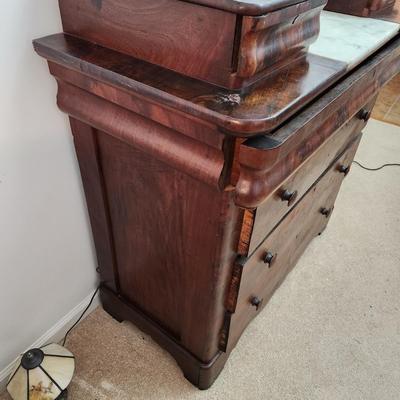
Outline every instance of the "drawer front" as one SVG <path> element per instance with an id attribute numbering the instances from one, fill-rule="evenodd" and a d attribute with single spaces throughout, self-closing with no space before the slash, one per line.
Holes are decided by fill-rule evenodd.
<path id="1" fill-rule="evenodd" d="M 327 5 L 326 10 L 349 14 L 357 15 L 362 16 L 369 16 L 372 14 L 381 12 L 388 9 L 393 8 L 396 0 L 354 0 L 350 1 L 346 0 L 329 0 Z"/>
<path id="2" fill-rule="evenodd" d="M 314 183 L 329 167 L 332 162 L 341 154 L 348 145 L 359 133 L 365 125 L 373 105 L 369 104 L 335 133 L 315 152 L 292 173 L 256 210 L 249 210 L 245 211 L 242 233 L 239 248 L 239 253 L 246 256 L 251 255 L 265 238 L 282 218 L 295 206 Z M 281 175 L 281 169 L 286 167 L 279 165 L 276 168 L 276 174 Z M 350 164 L 342 165 L 344 173 L 349 171 L 345 169 L 351 165 Z"/>
<path id="3" fill-rule="evenodd" d="M 234 268 L 233 276 L 226 306 L 228 310 L 226 317 L 225 330 L 221 340 L 222 348 L 229 351 L 233 347 L 248 324 L 260 311 L 296 263 L 312 239 L 324 230 L 331 214 L 339 189 L 344 178 L 344 174 L 339 173 L 337 169 L 339 165 L 350 165 L 356 152 L 361 137 L 361 133 L 345 152 L 334 163 L 327 173 L 316 183 L 299 203 L 273 231 L 251 257 L 242 261 L 238 261 Z"/>
<path id="4" fill-rule="evenodd" d="M 237 74 L 241 77 L 251 77 L 262 71 L 266 70 L 285 60 L 286 64 L 301 53 L 305 51 L 309 45 L 317 39 L 320 29 L 320 15 L 323 8 L 326 4 L 326 0 L 320 0 L 316 2 L 306 1 L 286 8 L 284 12 L 278 11 L 264 15 L 255 17 L 247 16 L 243 17 L 240 47 L 239 48 L 238 67 Z"/>

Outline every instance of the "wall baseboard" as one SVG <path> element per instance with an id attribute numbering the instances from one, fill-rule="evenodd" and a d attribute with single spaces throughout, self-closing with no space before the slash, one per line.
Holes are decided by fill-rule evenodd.
<path id="1" fill-rule="evenodd" d="M 38 348 L 50 343 L 56 343 L 61 341 L 66 333 L 78 319 L 89 303 L 94 293 L 94 291 L 86 297 L 75 307 L 39 338 L 27 349 L 21 353 L 33 348 Z M 0 372 L 0 393 L 2 393 L 6 388 L 10 374 L 11 374 L 13 367 L 18 357 Z M 97 294 L 91 306 L 85 316 L 85 318 L 100 305 L 100 299 L 98 294 Z"/>

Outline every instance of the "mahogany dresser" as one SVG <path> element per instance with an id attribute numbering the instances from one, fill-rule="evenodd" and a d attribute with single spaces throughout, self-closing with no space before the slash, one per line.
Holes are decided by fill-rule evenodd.
<path id="1" fill-rule="evenodd" d="M 399 24 L 323 11 L 326 0 L 59 0 L 64 32 L 33 41 L 35 50 L 48 61 L 50 72 L 58 82 L 58 107 L 69 115 L 88 206 L 101 276 L 101 297 L 104 309 L 118 320 L 130 320 L 171 353 L 189 380 L 201 389 L 207 389 L 217 377 L 246 327 L 257 316 L 298 260 L 312 239 L 323 232 L 332 214 L 340 186 L 347 175 L 378 92 L 400 69 L 400 47 Z"/>

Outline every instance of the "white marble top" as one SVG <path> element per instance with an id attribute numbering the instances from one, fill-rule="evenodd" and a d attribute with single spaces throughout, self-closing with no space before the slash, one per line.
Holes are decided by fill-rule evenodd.
<path id="1" fill-rule="evenodd" d="M 349 69 L 354 67 L 364 60 L 392 38 L 400 31 L 400 24 L 376 19 L 353 16 L 325 11 L 323 11 L 321 17 L 321 31 L 318 39 L 310 48 L 310 53 L 347 63 Z"/>

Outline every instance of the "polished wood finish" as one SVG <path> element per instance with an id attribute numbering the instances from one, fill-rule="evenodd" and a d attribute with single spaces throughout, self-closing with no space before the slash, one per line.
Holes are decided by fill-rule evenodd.
<path id="1" fill-rule="evenodd" d="M 372 58 L 356 71 L 347 79 L 336 85 L 335 89 L 327 92 L 317 103 L 277 130 L 271 135 L 261 136 L 247 140 L 241 147 L 238 162 L 241 173 L 236 186 L 236 204 L 246 208 L 256 208 L 268 197 L 282 180 L 287 178 L 295 168 L 339 128 L 354 115 L 360 111 L 365 104 L 373 99 L 376 94 L 377 88 L 380 88 L 394 76 L 400 68 L 400 53 L 397 53 L 399 43 L 397 39 L 377 56 Z M 282 172 L 287 171 L 282 175 L 274 174 L 275 167 Z M 292 156 L 297 152 L 299 156 Z M 263 152 L 259 150 L 269 150 Z"/>
<path id="2" fill-rule="evenodd" d="M 230 351 L 236 344 L 247 325 L 262 309 L 290 271 L 295 265 L 311 240 L 325 229 L 334 206 L 335 200 L 344 176 L 337 171 L 337 165 L 343 164 L 350 165 L 356 152 L 361 136 L 357 136 L 343 155 L 335 160 L 328 171 L 309 191 L 299 203 L 265 240 L 250 259 L 240 258 L 235 263 L 228 301 L 225 326 L 230 327 L 224 335 L 225 341 L 224 351 Z M 329 210 L 328 214 L 322 210 Z M 258 304 L 253 304 L 255 299 Z"/>
<path id="3" fill-rule="evenodd" d="M 72 35 L 82 37 L 92 42 L 182 73 L 186 75 L 204 79 L 208 78 L 209 82 L 216 82 L 221 75 L 230 76 L 236 24 L 236 18 L 234 14 L 177 0 L 158 1 L 138 0 L 111 0 L 100 2 L 95 2 L 91 0 L 59 0 L 64 30 Z"/>
<path id="4" fill-rule="evenodd" d="M 143 116 L 151 118 L 160 112 L 154 110 L 154 104 L 161 107 L 164 113 L 171 108 L 186 116 L 194 117 L 229 132 L 245 137 L 266 133 L 274 129 L 302 108 L 304 104 L 315 98 L 346 73 L 346 64 L 310 55 L 298 62 L 295 68 L 285 67 L 251 88 L 248 92 L 240 94 L 180 75 L 174 72 L 87 42 L 69 35 L 57 34 L 35 41 L 34 45 L 37 52 L 53 63 L 67 68 L 69 72 L 64 79 L 109 101 L 114 101 L 116 95 L 123 102 L 126 108 L 136 108 Z M 392 50 L 400 53 L 396 45 Z M 168 120 L 168 116 L 164 115 L 162 120 Z M 139 98 L 142 103 L 136 104 Z M 79 73 L 74 75 L 71 71 Z"/>
<path id="5" fill-rule="evenodd" d="M 219 375 L 222 370 L 229 355 L 227 352 L 218 351 L 213 359 L 209 363 L 204 363 L 195 357 L 188 351 L 177 341 L 172 337 L 164 329 L 136 307 L 111 291 L 104 285 L 101 290 L 101 299 L 104 309 L 115 318 L 120 321 L 127 320 L 131 321 L 140 329 L 144 331 L 152 337 L 159 345 L 168 350 L 182 370 L 186 378 L 200 389 L 208 389 Z"/>
<path id="6" fill-rule="evenodd" d="M 345 177 L 379 89 L 400 70 L 400 38 L 396 37 L 352 72 L 341 62 L 306 54 L 305 49 L 316 33 L 318 14 L 323 1 L 261 0 L 238 1 L 232 0 L 162 0 L 151 2 L 140 0 L 60 1 L 64 27 L 67 32 L 34 41 L 35 50 L 49 61 L 50 72 L 58 83 L 57 103 L 61 110 L 69 115 L 87 200 L 99 265 L 103 307 L 118 320 L 129 319 L 148 333 L 175 358 L 189 380 L 201 389 L 207 389 L 217 377 L 247 324 L 256 316 L 293 266 L 312 238 L 324 229 L 332 212 L 339 186 Z M 232 74 L 224 75 L 232 66 L 252 84 L 239 92 L 205 82 L 213 73 L 216 80 L 232 83 Z M 209 44 L 217 32 L 222 41 L 213 46 Z M 179 37 L 182 52 L 187 50 L 189 56 L 175 52 Z M 173 17 L 180 17 L 174 26 L 170 22 Z M 192 24 L 193 39 L 186 24 Z M 199 11 L 185 15 L 185 10 Z M 194 52 L 197 45 L 203 52 Z"/>
<path id="7" fill-rule="evenodd" d="M 290 64 L 294 59 L 305 56 L 309 45 L 313 43 L 318 36 L 320 27 L 320 14 L 326 2 L 317 2 L 305 2 L 288 7 L 282 10 L 271 12 L 263 16 L 251 17 L 243 17 L 241 24 L 241 32 L 238 53 L 238 61 L 234 61 L 237 70 L 233 73 L 239 77 L 246 78 L 256 77 L 260 78 L 260 73 L 271 73 L 279 66 Z"/>
<path id="8" fill-rule="evenodd" d="M 87 201 L 92 206 L 88 208 L 97 255 L 98 267 L 104 283 L 106 285 L 116 292 L 119 292 L 119 275 L 117 266 L 113 235 L 111 229 L 111 222 L 108 205 L 108 200 L 105 188 L 105 181 L 101 169 L 99 148 L 97 138 L 97 133 L 95 129 L 88 125 L 84 124 L 77 120 L 70 118 L 71 128 L 73 134 L 76 151 Z"/>
<path id="9" fill-rule="evenodd" d="M 331 136 L 327 138 L 319 148 L 311 154 L 305 152 L 303 146 L 293 152 L 281 163 L 276 164 L 269 173 L 264 176 L 264 182 L 269 182 L 270 187 L 277 187 L 255 210 L 245 215 L 243 226 L 247 228 L 242 230 L 238 251 L 242 255 L 247 255 L 253 252 L 272 229 L 290 210 L 309 189 L 321 174 L 321 171 L 325 171 L 335 159 L 359 133 L 366 124 L 367 120 L 360 118 L 360 112 L 371 110 L 375 102 L 375 99 L 358 111 L 353 117 Z M 289 202 L 284 198 L 284 194 L 294 194 Z M 293 172 L 288 176 L 289 170 Z M 321 136 L 324 131 L 320 131 Z M 316 145 L 318 143 L 314 137 Z"/>
<path id="10" fill-rule="evenodd" d="M 395 0 L 395 2 L 393 8 L 384 9 L 377 17 L 381 19 L 400 24 L 400 0 Z"/>
<path id="11" fill-rule="evenodd" d="M 185 0 L 193 3 L 198 4 L 220 9 L 237 14 L 242 15 L 261 15 L 272 11 L 279 10 L 294 4 L 304 3 L 304 0 L 242 0 L 244 1 L 236 0 Z"/>
<path id="12" fill-rule="evenodd" d="M 117 51 L 220 86 L 235 89 L 239 89 L 253 83 L 268 73 L 272 72 L 277 65 L 287 64 L 300 56 L 304 57 L 308 47 L 317 38 L 319 31 L 319 16 L 327 0 L 314 0 L 274 2 L 265 7 L 260 4 L 260 11 L 265 9 L 265 14 L 250 15 L 240 15 L 246 12 L 246 8 L 241 7 L 238 13 L 233 12 L 237 7 L 236 2 L 230 2 L 232 7 L 225 7 L 217 1 L 206 6 L 179 0 L 164 0 L 155 2 L 146 0 L 110 0 L 104 1 L 80 0 L 59 1 L 64 32 Z"/>
<path id="13" fill-rule="evenodd" d="M 190 118 L 194 117 L 237 136 L 248 137 L 267 133 L 276 129 L 307 104 L 325 91 L 347 72 L 346 65 L 314 56 L 309 55 L 293 68 L 288 67 L 278 71 L 255 86 L 247 93 L 240 94 L 182 76 L 173 72 L 64 34 L 58 34 L 34 41 L 36 51 L 50 61 L 78 73 L 79 79 L 73 73 L 64 79 L 73 80 L 73 84 L 113 102 L 118 95 L 118 101 L 123 101 L 125 108 L 135 108 L 135 111 L 148 118 L 158 117 L 163 112 L 162 121 L 168 121 L 169 117 L 167 110 L 173 109 Z M 323 95 L 327 102 L 326 106 L 332 114 L 339 109 L 340 123 L 344 123 L 342 115 L 348 118 L 346 108 L 341 106 L 349 98 L 353 98 L 352 112 L 361 107 L 363 103 L 396 74 L 400 67 L 400 39 L 397 37 L 378 54 L 372 57 L 360 67 L 340 86 L 340 90 L 329 92 L 329 96 Z M 297 140 L 291 125 L 286 125 L 270 138 L 270 145 L 277 148 L 291 136 Z M 316 123 L 310 123 L 304 131 L 313 132 Z M 323 120 L 317 115 L 313 122 Z M 162 107 L 155 110 L 154 105 Z M 346 92 L 347 85 L 352 86 Z M 144 103 L 137 104 L 138 99 Z"/>
<path id="14" fill-rule="evenodd" d="M 395 4 L 397 0 L 350 0 L 352 1 L 344 0 L 329 0 L 325 10 L 367 17 L 379 16 L 379 15 L 392 12 Z"/>

